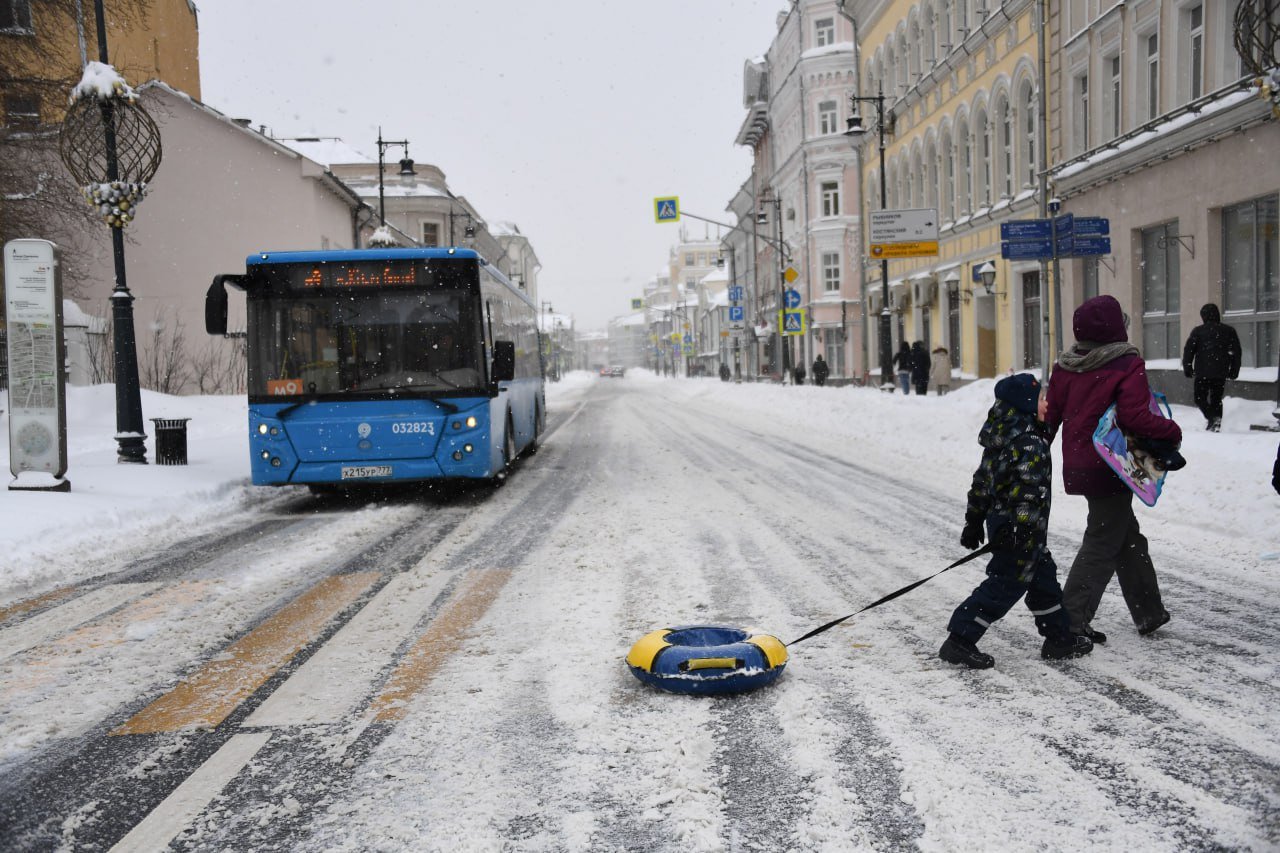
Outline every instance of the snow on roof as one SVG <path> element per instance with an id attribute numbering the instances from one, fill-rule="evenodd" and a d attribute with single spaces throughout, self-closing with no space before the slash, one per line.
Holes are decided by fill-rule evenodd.
<path id="1" fill-rule="evenodd" d="M 728 279 L 728 274 L 726 269 L 722 268 L 718 268 L 711 271 L 699 281 L 703 284 L 708 284 L 727 283 Z"/>
<path id="2" fill-rule="evenodd" d="M 303 137 L 301 138 L 279 138 L 278 141 L 308 158 L 327 167 L 337 164 L 370 164 L 378 162 L 336 137 Z"/>
<path id="3" fill-rule="evenodd" d="M 644 311 L 621 316 L 614 319 L 613 323 L 618 326 L 622 326 L 631 327 L 648 325 Z"/>
<path id="4" fill-rule="evenodd" d="M 81 327 L 88 328 L 94 331 L 100 331 L 105 324 L 104 318 L 98 317 L 85 312 L 77 303 L 70 299 L 63 299 L 63 324 L 67 327 Z"/>
<path id="5" fill-rule="evenodd" d="M 71 92 L 71 101 L 74 102 L 82 98 L 92 97 L 102 101 L 114 96 L 119 96 L 128 100 L 134 100 L 137 95 L 112 65 L 90 60 L 86 65 L 81 79 Z"/>
<path id="6" fill-rule="evenodd" d="M 710 307 L 723 307 L 729 304 L 728 292 L 727 289 L 708 293 L 708 302 Z"/>
<path id="7" fill-rule="evenodd" d="M 808 59 L 830 54 L 844 54 L 849 57 L 851 62 L 854 55 L 854 47 L 852 42 L 839 42 L 817 47 L 811 48 L 803 52 L 801 56 L 802 59 Z"/>
<path id="8" fill-rule="evenodd" d="M 490 233 L 495 237 L 502 236 L 523 236 L 522 233 L 516 223 L 507 221 L 502 221 L 494 224 L 490 229 Z"/>

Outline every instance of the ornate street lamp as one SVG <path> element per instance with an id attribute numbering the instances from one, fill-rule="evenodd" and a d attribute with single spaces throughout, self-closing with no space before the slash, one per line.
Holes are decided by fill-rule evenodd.
<path id="1" fill-rule="evenodd" d="M 847 120 L 847 129 L 844 134 L 848 137 L 856 149 L 866 131 L 856 105 L 865 101 L 876 105 L 879 159 L 880 209 L 885 210 L 887 203 L 885 165 L 885 98 L 882 84 L 876 96 L 850 96 L 851 114 Z M 892 385 L 891 319 L 888 277 L 888 258 L 881 257 L 882 307 L 879 326 L 881 372 L 883 385 Z"/>
<path id="2" fill-rule="evenodd" d="M 117 420 L 118 462 L 147 464 L 131 293 L 127 287 L 123 229 L 132 220 L 160 164 L 162 155 L 159 128 L 138 102 L 136 95 L 108 63 L 108 50 L 102 0 L 94 0 L 100 63 L 89 63 L 80 84 L 73 90 L 70 107 L 60 128 L 59 147 L 61 159 L 91 205 L 97 208 L 111 230 L 114 260 L 115 285 L 111 295 Z"/>
<path id="3" fill-rule="evenodd" d="M 378 149 L 379 206 L 380 225 L 385 226 L 384 172 L 385 152 L 386 148 L 396 146 L 402 147 L 405 155 L 400 161 L 400 176 L 407 177 L 415 175 L 413 160 L 408 157 L 408 140 L 394 141 L 387 141 L 382 139 L 380 126 L 376 142 Z"/>

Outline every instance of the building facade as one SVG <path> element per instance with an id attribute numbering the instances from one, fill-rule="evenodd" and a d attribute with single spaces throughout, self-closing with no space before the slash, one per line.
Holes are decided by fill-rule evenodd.
<path id="1" fill-rule="evenodd" d="M 1242 6 L 1254 8 L 1251 25 L 1274 46 L 1280 29 L 1280 3 L 1139 0 L 1122 4 L 1072 0 L 1054 6 L 1050 21 L 1051 58 L 1052 182 L 1064 212 L 1109 219 L 1111 252 L 1101 257 L 1073 260 L 1063 265 L 1066 308 L 1099 293 L 1115 295 L 1131 318 L 1130 335 L 1166 387 L 1179 385 L 1181 348 L 1206 302 L 1220 306 L 1224 322 L 1237 328 L 1243 347 L 1243 378 L 1265 387 L 1275 381 L 1280 348 L 1280 128 L 1266 100 L 1253 90 L 1254 63 L 1236 53 L 1236 11 Z M 1228 393 L 1249 393 L 1245 381 Z"/>
<path id="2" fill-rule="evenodd" d="M 778 16 L 778 31 L 764 56 L 747 62 L 744 68 L 744 119 L 735 141 L 753 150 L 753 173 L 729 205 L 742 234 L 732 238 L 735 273 L 751 272 L 749 318 L 760 344 L 760 373 L 780 377 L 784 365 L 808 364 L 822 352 L 836 377 L 861 377 L 866 369 L 862 343 L 861 248 L 857 156 L 843 132 L 849 113 L 848 95 L 855 87 L 857 70 L 853 26 L 832 0 L 797 0 Z M 776 329 L 784 289 L 797 290 L 806 321 L 804 333 L 780 339 Z M 741 263 L 738 258 L 749 243 L 750 263 Z M 794 270 L 790 281 L 783 280 L 787 269 Z"/>

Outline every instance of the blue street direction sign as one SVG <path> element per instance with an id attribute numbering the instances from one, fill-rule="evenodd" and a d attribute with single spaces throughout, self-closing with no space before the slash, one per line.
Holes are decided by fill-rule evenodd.
<path id="1" fill-rule="evenodd" d="M 1055 255 L 1058 257 L 1068 257 L 1073 254 L 1074 238 L 1071 234 L 1063 235 L 1059 234 L 1055 246 Z"/>
<path id="2" fill-rule="evenodd" d="M 1074 233 L 1073 229 L 1075 220 L 1073 214 L 1069 213 L 1054 218 L 1054 229 L 1058 237 L 1070 236 Z"/>
<path id="3" fill-rule="evenodd" d="M 728 287 L 728 297 L 731 302 L 741 302 L 743 299 L 743 286 L 735 286 Z"/>
<path id="4" fill-rule="evenodd" d="M 1111 241 L 1109 237 L 1091 236 L 1086 237 L 1078 236 L 1074 238 L 1073 255 L 1080 256 L 1111 255 Z"/>
<path id="5" fill-rule="evenodd" d="M 784 296 L 785 307 L 789 309 L 794 309 L 799 307 L 801 303 L 801 297 L 798 291 L 793 289 L 786 289 Z"/>
<path id="6" fill-rule="evenodd" d="M 1093 237 L 1110 235 L 1109 219 L 1101 217 L 1078 217 L 1075 221 L 1075 237 Z"/>
<path id="7" fill-rule="evenodd" d="M 1046 236 L 1043 240 L 1022 240 L 1010 242 L 1002 242 L 1001 247 L 1002 258 L 1013 260 L 1047 259 L 1053 256 L 1051 237 Z"/>
<path id="8" fill-rule="evenodd" d="M 737 323 L 744 321 L 744 306 L 729 306 L 728 321 Z"/>
<path id="9" fill-rule="evenodd" d="M 1005 241 L 1030 240 L 1049 240 L 1052 236 L 1052 226 L 1049 219 L 1035 219 L 1033 220 L 1018 220 L 1001 223 L 1001 239 Z"/>

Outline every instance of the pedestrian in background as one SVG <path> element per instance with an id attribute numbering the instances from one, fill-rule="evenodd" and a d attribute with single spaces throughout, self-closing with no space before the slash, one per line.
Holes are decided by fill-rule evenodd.
<path id="1" fill-rule="evenodd" d="M 812 373 L 815 386 L 824 386 L 829 373 L 829 367 L 822 354 L 818 354 L 815 359 L 812 365 Z"/>
<path id="2" fill-rule="evenodd" d="M 1143 360 L 1136 347 L 1127 341 L 1127 319 L 1115 297 L 1104 295 L 1087 300 L 1074 312 L 1073 323 L 1076 345 L 1059 357 L 1049 383 L 1045 421 L 1052 437 L 1062 427 L 1063 481 L 1066 493 L 1085 497 L 1089 506 L 1084 537 L 1064 585 L 1063 598 L 1073 633 L 1087 636 L 1096 643 L 1105 642 L 1106 636 L 1090 626 L 1105 590 L 1114 574 L 1139 633 L 1146 636 L 1171 619 L 1163 605 L 1155 570 L 1132 507 L 1133 494 L 1096 452 L 1091 437 L 1108 406 L 1116 404 L 1118 425 L 1141 440 L 1155 439 L 1175 447 L 1181 442 L 1181 431 L 1176 423 L 1150 411 L 1151 394 Z"/>
<path id="3" fill-rule="evenodd" d="M 1087 655 L 1094 645 L 1088 638 L 1071 634 L 1055 563 L 1047 547 L 1047 532 L 1052 490 L 1052 460 L 1049 440 L 1038 421 L 1040 410 L 1040 384 L 1032 374 L 1022 373 L 1001 379 L 995 386 L 995 398 L 978 438 L 983 450 L 981 463 L 974 474 L 968 496 L 961 544 L 970 551 L 978 548 L 989 533 L 994 549 L 983 581 L 954 612 L 948 624 L 949 636 L 938 652 L 942 660 L 981 670 L 995 665 L 993 657 L 978 650 L 977 643 L 991 624 L 1004 616 L 1023 595 L 1044 640 L 1040 655 L 1047 659 L 1062 659 Z"/>
<path id="4" fill-rule="evenodd" d="M 1276 461 L 1273 466 L 1272 481 L 1273 489 L 1278 493 L 1280 493 L 1280 447 L 1278 447 Z"/>
<path id="5" fill-rule="evenodd" d="M 803 364 L 797 364 L 793 370 L 793 379 L 795 385 L 803 385 L 806 376 L 806 372 Z"/>
<path id="6" fill-rule="evenodd" d="M 912 345 L 911 354 L 911 376 L 917 395 L 927 395 L 930 374 L 931 360 L 923 341 L 917 341 Z"/>
<path id="7" fill-rule="evenodd" d="M 937 391 L 940 396 L 950 392 L 951 366 L 948 349 L 940 344 L 932 351 L 929 381 L 929 386 Z"/>
<path id="8" fill-rule="evenodd" d="M 899 351 L 894 355 L 893 364 L 897 372 L 898 380 L 904 394 L 909 396 L 912 370 L 912 355 L 910 347 L 907 341 L 900 341 Z"/>
<path id="9" fill-rule="evenodd" d="M 1220 310 L 1216 304 L 1208 303 L 1199 310 L 1203 322 L 1192 330 L 1184 346 L 1182 360 L 1185 377 L 1194 379 L 1194 402 L 1206 419 L 1206 430 L 1215 432 L 1220 431 L 1225 380 L 1238 378 L 1241 362 L 1242 350 L 1238 334 L 1234 328 L 1221 322 Z"/>

